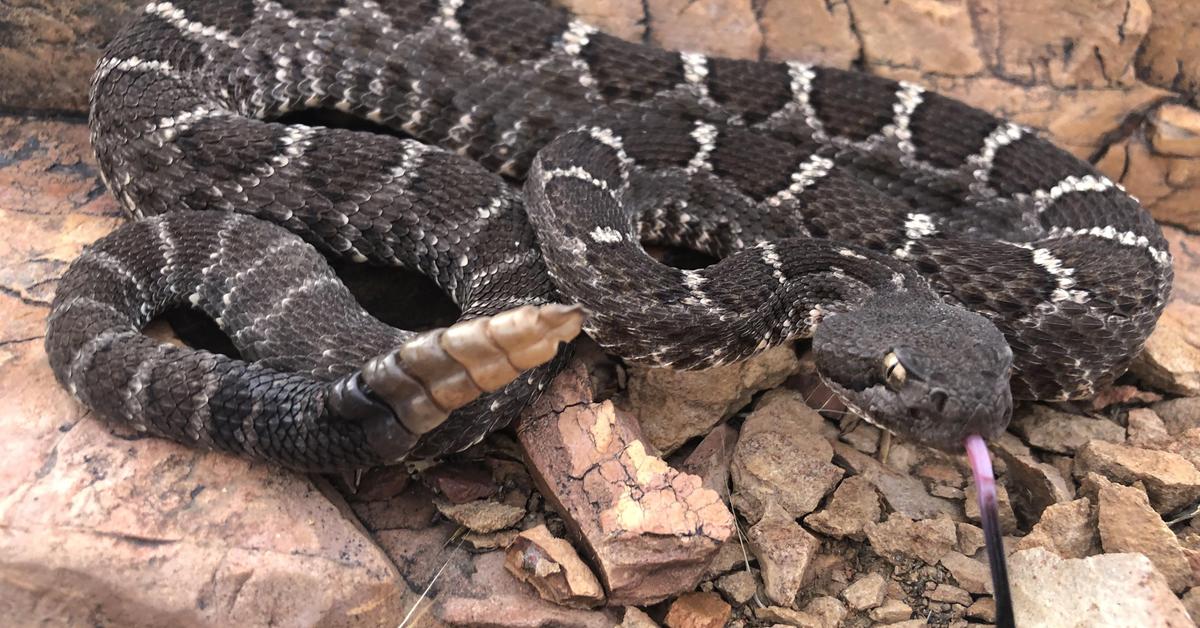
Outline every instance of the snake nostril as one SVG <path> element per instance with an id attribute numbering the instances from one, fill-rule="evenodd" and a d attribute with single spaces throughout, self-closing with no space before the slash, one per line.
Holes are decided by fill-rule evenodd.
<path id="1" fill-rule="evenodd" d="M 948 395 L 945 391 L 939 390 L 935 390 L 930 393 L 930 399 L 933 405 L 939 413 L 944 412 L 946 404 L 948 401 Z"/>

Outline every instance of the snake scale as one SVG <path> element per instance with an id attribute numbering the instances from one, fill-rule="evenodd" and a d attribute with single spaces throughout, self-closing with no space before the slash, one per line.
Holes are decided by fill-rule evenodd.
<path id="1" fill-rule="evenodd" d="M 1159 227 L 1122 187 L 1025 128 L 908 83 L 797 62 L 740 61 L 665 51 L 616 39 L 558 9 L 525 0 L 183 0 L 152 3 L 112 41 L 97 68 L 90 93 L 92 139 L 105 182 L 134 220 L 87 249 L 64 275 L 53 305 L 45 346 L 58 381 L 100 415 L 150 433 L 306 469 L 352 468 L 456 451 L 511 420 L 552 378 L 581 325 L 602 347 L 632 363 L 700 369 L 736 361 L 796 338 L 812 337 L 819 371 L 852 408 L 892 431 L 943 449 L 961 450 L 964 436 L 996 436 L 1007 424 L 1014 400 L 1086 398 L 1121 374 L 1152 330 L 1171 290 L 1171 261 Z M 390 328 L 364 312 L 326 263 L 326 257 L 414 269 L 432 279 L 462 310 L 459 324 L 421 334 Z M 181 306 L 205 312 L 233 339 L 241 358 L 158 342 L 140 332 L 154 316 Z M 668 266 L 646 253 L 643 243 L 689 248 L 720 260 L 696 270 Z M 311 110 L 338 112 L 388 132 L 293 123 L 286 116 Z"/>

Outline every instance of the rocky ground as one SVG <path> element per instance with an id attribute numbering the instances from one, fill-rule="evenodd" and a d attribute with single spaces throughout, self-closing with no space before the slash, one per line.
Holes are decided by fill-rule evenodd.
<path id="1" fill-rule="evenodd" d="M 0 7 L 0 150 L 0 313 L 0 614 L 20 625 L 223 625 L 756 626 L 977 625 L 992 622 L 994 610 L 965 460 L 885 438 L 869 425 L 851 425 L 817 385 L 803 347 L 776 350 L 748 363 L 698 375 L 627 368 L 588 348 L 520 424 L 449 461 L 372 471 L 359 478 L 308 477 L 115 431 L 91 418 L 53 383 L 40 344 L 56 280 L 80 248 L 117 225 L 120 213 L 98 179 L 81 119 L 90 65 L 102 43 L 136 3 L 30 0 Z M 1191 625 L 1200 612 L 1200 375 L 1200 144 L 1200 54 L 1188 34 L 1200 25 L 1200 5 L 1185 0 L 571 0 L 576 10 L 616 34 L 660 45 L 749 58 L 800 58 L 915 80 L 1038 128 L 1123 183 L 1166 224 L 1177 271 L 1175 298 L 1132 372 L 1092 401 L 1021 407 L 1009 434 L 994 444 L 1018 618 L 1024 625 Z"/>

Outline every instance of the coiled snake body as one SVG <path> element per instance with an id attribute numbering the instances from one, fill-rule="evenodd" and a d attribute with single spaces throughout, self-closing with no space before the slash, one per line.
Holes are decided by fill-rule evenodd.
<path id="1" fill-rule="evenodd" d="M 1026 129 L 907 83 L 798 63 L 736 61 L 663 51 L 618 40 L 556 9 L 524 0 L 184 0 L 153 3 L 113 41 L 97 68 L 90 95 L 93 141 L 107 185 L 136 220 L 87 250 L 65 275 L 54 303 L 46 345 L 58 380 L 102 415 L 161 435 L 305 468 L 357 467 L 461 449 L 512 418 L 555 371 L 554 348 L 577 332 L 581 313 L 553 302 L 581 304 L 589 314 L 584 327 L 602 346 L 632 362 L 698 369 L 738 360 L 794 338 L 812 336 L 821 374 L 854 408 L 891 429 L 938 447 L 960 449 L 964 434 L 993 435 L 1006 426 L 1013 398 L 1065 399 L 1088 396 L 1122 372 L 1149 335 L 1169 293 L 1172 274 L 1164 237 L 1146 212 L 1115 183 Z M 362 311 L 313 247 L 325 255 L 416 269 L 434 280 L 462 308 L 463 324 L 422 336 L 384 326 Z M 139 332 L 159 312 L 184 305 L 205 311 L 232 337 L 244 360 L 154 342 Z M 280 116 L 304 109 L 337 110 L 391 129 L 406 137 L 279 122 Z M 688 247 L 721 259 L 698 271 L 669 267 L 646 255 L 642 242 Z"/>

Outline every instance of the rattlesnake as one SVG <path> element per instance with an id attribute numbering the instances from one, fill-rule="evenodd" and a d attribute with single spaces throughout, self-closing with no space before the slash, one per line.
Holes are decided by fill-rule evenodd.
<path id="1" fill-rule="evenodd" d="M 897 432 L 938 447 L 960 450 L 966 434 L 993 436 L 1007 425 L 1013 399 L 1086 398 L 1123 371 L 1147 338 L 1169 294 L 1172 272 L 1165 241 L 1150 216 L 1117 184 L 1030 130 L 907 83 L 796 62 L 740 61 L 664 51 L 618 40 L 559 10 L 526 0 L 184 0 L 152 3 L 108 47 L 92 79 L 91 135 L 106 184 L 135 220 L 86 250 L 64 276 L 53 305 L 46 345 L 57 378 L 98 414 L 159 435 L 310 469 L 362 466 L 462 449 L 515 416 L 555 372 L 554 348 L 577 331 L 585 309 L 584 329 L 603 347 L 631 362 L 693 369 L 731 363 L 792 339 L 812 336 L 820 373 L 854 410 Z M 361 310 L 316 249 L 326 256 L 416 269 L 435 281 L 462 309 L 462 324 L 420 336 L 383 325 Z M 154 342 L 139 332 L 154 316 L 174 307 L 194 307 L 213 317 L 241 351 L 241 359 Z M 691 248 L 721 260 L 697 270 L 667 266 L 646 253 L 643 242 Z M 342 112 L 389 133 L 295 124 L 285 117 L 303 109 Z"/>

